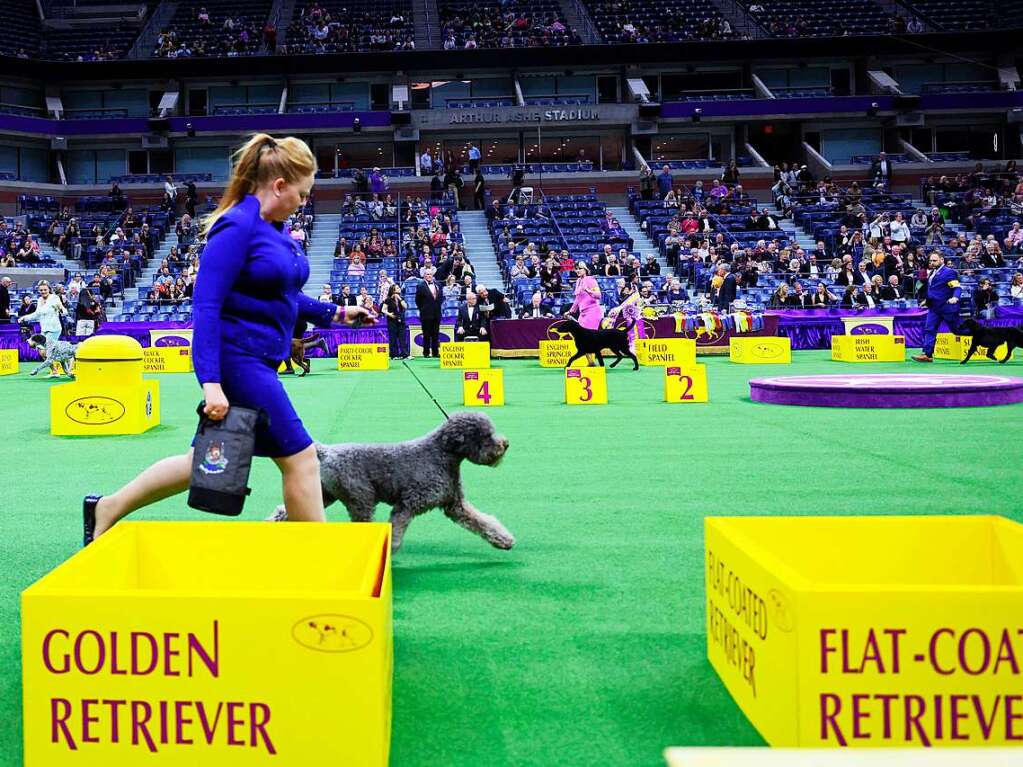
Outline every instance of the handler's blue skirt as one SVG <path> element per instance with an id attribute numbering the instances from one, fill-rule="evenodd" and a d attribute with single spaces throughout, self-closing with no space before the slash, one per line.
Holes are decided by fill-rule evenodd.
<path id="1" fill-rule="evenodd" d="M 269 418 L 268 425 L 256 427 L 255 455 L 274 458 L 294 455 L 313 443 L 292 404 L 277 374 L 279 363 L 242 354 L 229 352 L 221 355 L 221 384 L 230 405 L 234 405 L 263 410 Z"/>

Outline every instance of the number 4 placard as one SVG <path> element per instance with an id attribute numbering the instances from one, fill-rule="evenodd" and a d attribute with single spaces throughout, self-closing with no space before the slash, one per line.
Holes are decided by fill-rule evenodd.
<path id="1" fill-rule="evenodd" d="M 705 364 L 695 364 L 687 367 L 671 366 L 665 368 L 665 401 L 671 403 L 708 402 L 708 389 Z"/>
<path id="2" fill-rule="evenodd" d="M 504 406 L 503 369 L 497 368 L 490 369 L 468 370 L 463 372 L 463 400 L 465 406 Z"/>
<path id="3" fill-rule="evenodd" d="M 584 405 L 607 404 L 606 367 L 589 367 L 580 369 L 570 368 L 565 370 L 565 385 L 566 403 L 570 405 Z"/>

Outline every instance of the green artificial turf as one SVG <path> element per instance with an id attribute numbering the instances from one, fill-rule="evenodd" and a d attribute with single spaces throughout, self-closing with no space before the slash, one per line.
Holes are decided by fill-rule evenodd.
<path id="1" fill-rule="evenodd" d="M 957 410 L 844 410 L 765 406 L 749 401 L 748 378 L 769 374 L 920 371 L 909 364 L 842 365 L 823 352 L 803 352 L 791 366 L 744 366 L 707 358 L 710 404 L 664 405 L 661 368 L 609 370 L 609 406 L 565 407 L 561 372 L 527 361 L 497 361 L 505 370 L 507 406 L 488 411 L 512 445 L 499 468 L 465 467 L 466 494 L 479 509 L 497 515 L 519 541 L 510 553 L 493 549 L 435 512 L 412 523 L 394 566 L 395 663 L 392 765 L 449 765 L 659 765 L 665 745 L 754 745 L 763 742 L 742 716 L 704 658 L 702 522 L 706 515 L 993 513 L 1023 519 L 1015 490 L 1023 483 L 1019 436 L 1023 405 Z M 29 377 L 0 377 L 5 448 L 0 590 L 0 765 L 21 764 L 21 724 L 18 592 L 75 552 L 80 534 L 80 499 L 88 491 L 110 491 L 155 459 L 188 447 L 198 390 L 191 375 L 161 375 L 163 425 L 143 436 L 111 438 L 55 438 L 48 435 L 48 381 Z M 441 414 L 408 370 L 397 364 L 389 372 L 340 374 L 320 359 L 311 377 L 287 381 L 289 392 L 313 437 L 325 441 L 389 441 L 417 437 L 440 423 Z M 437 369 L 437 360 L 416 360 L 410 366 L 448 411 L 461 407 L 461 374 Z M 260 519 L 280 501 L 279 474 L 269 461 L 257 463 L 244 519 Z M 162 502 L 134 518 L 204 519 L 180 498 Z M 978 363 L 969 370 L 1017 374 L 1019 366 Z M 953 363 L 937 363 L 926 371 L 963 372 Z"/>

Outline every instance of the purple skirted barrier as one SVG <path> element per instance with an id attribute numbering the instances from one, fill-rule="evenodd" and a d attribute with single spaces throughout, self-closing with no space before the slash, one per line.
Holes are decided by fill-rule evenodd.
<path id="1" fill-rule="evenodd" d="M 540 341 L 561 338 L 557 326 L 564 320 L 556 319 L 509 319 L 493 321 L 492 326 L 491 350 L 494 357 L 538 357 Z M 708 331 L 703 328 L 688 334 L 684 329 L 680 332 L 676 330 L 676 321 L 673 315 L 652 320 L 644 320 L 646 338 L 694 338 L 699 350 L 727 351 L 731 337 L 736 334 L 730 330 Z M 774 336 L 778 334 L 778 319 L 765 314 L 763 329 L 741 334 L 745 336 Z"/>
<path id="2" fill-rule="evenodd" d="M 311 350 L 309 357 L 335 356 L 339 345 L 358 343 L 387 343 L 389 338 L 385 324 L 361 328 L 347 328 L 316 329 L 325 339 L 330 353 L 326 355 L 319 349 Z M 167 331 L 191 329 L 191 323 L 179 322 L 136 322 L 134 323 L 106 323 L 97 331 L 97 335 L 110 334 L 125 335 L 136 339 L 144 348 L 151 345 L 150 331 L 156 330 Z M 0 325 L 0 349 L 18 348 L 20 361 L 32 361 L 40 359 L 38 354 L 21 339 L 18 325 L 12 323 L 8 325 Z M 160 345 L 187 345 L 187 340 L 183 339 L 177 343 L 173 338 L 161 339 Z M 77 344 L 85 338 L 72 336 L 66 339 Z"/>
<path id="3" fill-rule="evenodd" d="M 769 311 L 767 315 L 778 317 L 778 334 L 790 337 L 793 350 L 818 349 L 830 349 L 832 335 L 844 335 L 843 317 L 892 317 L 894 334 L 904 336 L 907 347 L 922 347 L 923 329 L 926 311 L 923 307 L 902 309 L 865 309 L 861 311 L 842 309 L 818 309 Z M 985 320 L 984 324 L 998 327 L 1023 325 L 1023 307 L 998 306 L 995 320 Z M 943 324 L 941 331 L 948 331 Z"/>

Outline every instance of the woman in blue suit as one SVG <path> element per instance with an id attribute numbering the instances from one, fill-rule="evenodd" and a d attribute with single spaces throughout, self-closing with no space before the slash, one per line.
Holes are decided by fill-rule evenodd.
<path id="1" fill-rule="evenodd" d="M 361 307 L 340 307 L 305 296 L 301 291 L 309 275 L 309 264 L 299 245 L 282 228 L 283 222 L 306 202 L 313 185 L 316 168 L 315 158 L 305 143 L 292 137 L 276 140 L 267 134 L 257 134 L 238 152 L 233 173 L 220 205 L 203 223 L 209 233 L 193 295 L 193 357 L 196 374 L 203 391 L 206 415 L 213 420 L 223 420 L 232 404 L 263 410 L 269 417 L 269 425 L 257 427 L 255 454 L 273 458 L 282 473 L 284 502 L 291 521 L 325 521 L 316 450 L 276 374 L 278 364 L 289 356 L 292 331 L 298 318 L 320 326 L 343 320 L 349 323 L 372 315 Z M 86 544 L 132 511 L 188 489 L 191 471 L 192 451 L 158 461 L 112 495 L 87 497 L 83 504 L 84 539 Z"/>

